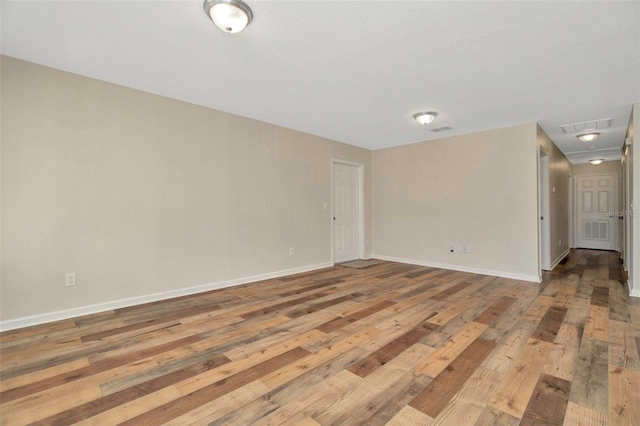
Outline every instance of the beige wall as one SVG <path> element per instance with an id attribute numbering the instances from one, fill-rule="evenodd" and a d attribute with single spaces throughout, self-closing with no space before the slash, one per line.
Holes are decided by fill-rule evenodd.
<path id="1" fill-rule="evenodd" d="M 550 225 L 550 261 L 552 268 L 568 253 L 570 245 L 569 218 L 570 193 L 569 186 L 569 181 L 571 174 L 571 165 L 565 156 L 557 147 L 543 130 L 537 125 L 537 137 L 538 145 L 542 147 L 549 155 L 549 201 Z"/>
<path id="2" fill-rule="evenodd" d="M 536 124 L 526 124 L 511 127 L 373 151 L 373 202 L 374 256 L 411 262 L 534 280 L 538 278 L 537 163 Z M 451 246 L 471 246 L 471 253 L 449 252 Z"/>
<path id="3" fill-rule="evenodd" d="M 2 269 L 1 317 L 3 321 L 44 314 L 75 309 L 127 299 L 132 302 L 156 293 L 174 295 L 185 289 L 217 283 L 234 283 L 243 278 L 302 270 L 331 263 L 331 209 L 323 210 L 323 203 L 331 204 L 331 158 L 337 158 L 365 164 L 365 237 L 370 240 L 371 155 L 370 151 L 259 122 L 2 56 Z M 78 285 L 64 288 L 64 273 L 77 272 Z M 295 256 L 289 256 L 289 247 L 295 247 Z"/>
<path id="4" fill-rule="evenodd" d="M 538 143 L 551 151 L 551 183 L 557 186 L 556 210 L 563 212 L 567 161 L 534 123 L 391 148 L 372 152 L 314 136 L 32 64 L 2 56 L 1 238 L 2 260 L 0 304 L 3 326 L 18 326 L 222 286 L 324 266 L 331 263 L 331 213 L 322 206 L 331 203 L 331 158 L 365 164 L 365 255 L 530 280 L 538 278 L 537 157 Z M 567 224 L 559 216 L 552 227 L 554 236 L 565 236 Z M 77 272 L 78 286 L 64 287 L 64 272 Z M 471 253 L 449 252 L 449 247 L 471 246 Z M 295 256 L 289 256 L 289 247 L 295 247 Z"/>
<path id="5" fill-rule="evenodd" d="M 607 161 L 597 166 L 594 166 L 588 163 L 586 164 L 582 164 L 572 165 L 572 175 L 575 176 L 582 175 L 605 174 L 616 174 L 620 173 L 621 169 L 621 165 L 619 161 Z"/>

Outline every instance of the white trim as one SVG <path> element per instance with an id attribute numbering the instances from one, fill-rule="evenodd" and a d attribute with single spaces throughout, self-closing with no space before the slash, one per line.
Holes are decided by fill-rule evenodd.
<path id="1" fill-rule="evenodd" d="M 333 264 L 335 264 L 334 253 L 334 232 L 333 209 L 334 196 L 333 192 L 334 188 L 333 179 L 334 174 L 333 169 L 334 164 L 340 164 L 357 167 L 358 171 L 358 226 L 358 255 L 360 259 L 364 259 L 365 255 L 365 222 L 364 199 L 364 165 L 365 164 L 336 158 L 331 158 L 331 188 L 330 192 L 331 200 L 330 204 L 331 208 L 329 219 L 330 219 L 331 249 L 331 257 Z"/>
<path id="2" fill-rule="evenodd" d="M 123 299 L 48 313 L 8 320 L 0 322 L 0 330 L 5 331 L 62 320 L 73 318 L 80 316 L 147 303 L 210 291 L 275 278 L 316 270 L 334 266 L 331 262 L 317 264 L 257 275 L 212 283 L 180 289 Z"/>
<path id="3" fill-rule="evenodd" d="M 575 239 L 574 226 L 574 211 L 575 207 L 574 200 L 574 176 L 570 174 L 568 184 L 568 220 L 568 229 L 569 233 L 568 248 L 575 248 L 575 244 L 574 239 Z"/>
<path id="4" fill-rule="evenodd" d="M 634 289 L 633 287 L 633 283 L 632 278 L 630 275 L 627 279 L 627 285 L 629 289 L 629 296 L 634 297 L 640 297 L 640 289 Z"/>
<path id="5" fill-rule="evenodd" d="M 458 265 L 443 264 L 432 262 L 419 260 L 399 258 L 388 256 L 373 254 L 372 257 L 377 259 L 402 263 L 438 268 L 443 269 L 459 271 L 499 277 L 527 281 L 537 283 L 541 282 L 541 278 L 536 275 L 517 274 L 509 272 L 492 270 Z"/>
<path id="6" fill-rule="evenodd" d="M 538 180 L 538 207 L 539 217 L 544 218 L 539 221 L 539 266 L 540 270 L 549 271 L 553 269 L 551 259 L 551 224 L 550 201 L 550 157 L 548 152 L 540 145 L 538 165 L 539 163 Z"/>
<path id="7" fill-rule="evenodd" d="M 571 249 L 569 248 L 567 248 L 561 255 L 552 262 L 550 271 L 551 270 L 553 270 L 564 258 L 570 254 Z"/>

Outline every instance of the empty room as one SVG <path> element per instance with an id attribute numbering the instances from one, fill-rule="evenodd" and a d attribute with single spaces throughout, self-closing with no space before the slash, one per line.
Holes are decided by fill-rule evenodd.
<path id="1" fill-rule="evenodd" d="M 637 425 L 640 418 L 640 274 L 640 214 L 634 212 L 634 200 L 640 200 L 640 149 L 635 148 L 640 127 L 640 3 L 636 1 L 327 1 L 323 0 L 47 1 L 0 0 L 0 425 Z"/>

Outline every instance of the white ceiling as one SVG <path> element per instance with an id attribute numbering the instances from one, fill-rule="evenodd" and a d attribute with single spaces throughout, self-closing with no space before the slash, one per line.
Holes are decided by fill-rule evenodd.
<path id="1" fill-rule="evenodd" d="M 536 121 L 575 164 L 596 157 L 618 160 L 633 103 L 640 102 L 640 1 L 270 1 L 246 0 L 254 12 L 254 21 L 241 33 L 230 35 L 219 31 L 203 12 L 202 1 L 1 1 L 1 53 L 17 58 L 275 124 L 370 149 L 381 148 Z M 585 144 L 561 130 L 560 125 L 611 117 L 613 126 L 602 131 L 595 143 Z M 411 116 L 422 110 L 436 110 L 440 116 L 427 128 L 419 126 Z M 435 133 L 431 129 L 449 125 L 453 130 Z"/>

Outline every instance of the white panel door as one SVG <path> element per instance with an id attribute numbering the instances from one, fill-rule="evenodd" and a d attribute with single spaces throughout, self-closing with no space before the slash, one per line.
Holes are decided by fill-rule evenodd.
<path id="1" fill-rule="evenodd" d="M 333 211 L 334 245 L 334 262 L 339 263 L 359 258 L 358 247 L 358 237 L 359 221 L 358 203 L 359 195 L 358 168 L 355 166 L 333 163 Z"/>
<path id="2" fill-rule="evenodd" d="M 592 176 L 577 176 L 576 181 L 576 245 L 581 248 L 616 250 L 617 216 L 613 217 L 613 213 L 615 209 L 615 175 L 594 175 Z"/>

